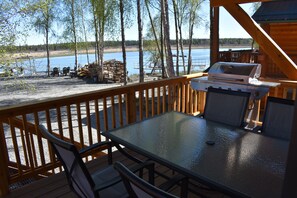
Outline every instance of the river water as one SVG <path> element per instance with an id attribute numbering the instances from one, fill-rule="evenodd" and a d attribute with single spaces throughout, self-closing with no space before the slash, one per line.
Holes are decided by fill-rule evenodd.
<path id="1" fill-rule="evenodd" d="M 197 70 L 203 70 L 209 66 L 210 49 L 192 49 L 192 64 L 200 67 L 193 69 Z M 30 61 L 25 61 L 22 63 L 24 70 L 25 75 L 30 75 L 36 72 L 38 73 L 47 71 L 47 58 L 37 58 Z M 58 67 L 62 72 L 63 67 L 70 67 L 72 70 L 74 67 L 74 55 L 70 56 L 51 57 L 50 60 L 51 68 Z M 136 52 L 127 52 L 126 56 L 127 58 L 127 67 L 128 75 L 137 74 L 139 73 L 138 64 L 139 58 L 139 54 L 136 50 Z M 114 52 L 112 53 L 104 53 L 104 60 L 116 59 L 117 60 L 122 61 L 122 52 Z M 87 54 L 78 54 L 78 62 L 81 67 L 87 63 Z M 148 60 L 149 54 L 145 52 L 144 55 L 144 65 L 149 65 Z M 95 58 L 95 54 L 89 54 L 89 58 L 90 62 L 94 62 Z M 185 50 L 185 56 L 187 57 L 189 51 Z M 226 48 L 221 49 L 222 51 L 230 50 Z M 150 72 L 150 70 L 145 70 L 146 74 Z M 172 53 L 174 54 L 177 52 L 173 50 Z M 239 49 L 244 49 L 243 47 Z M 179 69 L 182 71 L 182 68 Z"/>

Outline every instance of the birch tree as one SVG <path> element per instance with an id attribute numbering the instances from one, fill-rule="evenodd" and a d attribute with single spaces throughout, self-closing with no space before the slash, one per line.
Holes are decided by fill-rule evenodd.
<path id="1" fill-rule="evenodd" d="M 47 72 L 49 77 L 50 75 L 50 69 L 51 71 L 50 63 L 50 59 L 49 40 L 50 34 L 54 34 L 54 30 L 52 28 L 55 19 L 57 15 L 55 13 L 56 6 L 58 2 L 55 0 L 38 0 L 32 5 L 31 10 L 30 8 L 33 17 L 32 20 L 33 25 L 38 32 L 44 35 L 45 39 L 46 52 L 47 56 Z"/>
<path id="2" fill-rule="evenodd" d="M 126 45 L 125 30 L 126 28 L 130 28 L 132 24 L 132 20 L 131 17 L 134 13 L 133 10 L 133 2 L 128 0 L 119 0 L 120 17 L 121 25 L 121 37 L 122 49 L 122 53 L 124 68 L 124 85 L 128 84 L 127 83 L 127 68 L 126 51 Z"/>
<path id="3" fill-rule="evenodd" d="M 141 0 L 137 0 L 137 15 L 138 33 L 138 39 L 139 57 L 139 82 L 144 82 L 144 72 L 143 65 L 144 67 L 143 60 L 143 26 L 142 17 Z"/>
<path id="4" fill-rule="evenodd" d="M 101 82 L 103 79 L 103 64 L 104 44 L 105 36 L 111 36 L 118 35 L 119 33 L 120 28 L 118 24 L 118 18 L 120 18 L 116 15 L 119 14 L 119 10 L 114 8 L 118 8 L 116 0 L 111 0 L 107 1 L 103 0 L 91 0 L 92 8 L 93 8 L 94 20 L 95 34 L 97 46 L 97 53 L 98 63 L 102 70 L 100 78 Z"/>
<path id="5" fill-rule="evenodd" d="M 70 46 L 74 51 L 74 64 L 77 69 L 78 65 L 78 32 L 77 30 L 79 26 L 78 20 L 79 12 L 77 2 L 74 0 L 64 0 L 64 16 L 62 20 L 62 21 L 64 25 L 64 31 L 63 38 L 71 43 Z"/>
<path id="6" fill-rule="evenodd" d="M 200 24 L 199 22 L 202 20 L 199 15 L 200 8 L 202 3 L 205 0 L 189 0 L 189 8 L 188 19 L 189 25 L 188 23 L 189 31 L 189 42 L 188 61 L 188 65 L 187 74 L 190 74 L 192 69 L 192 49 L 193 35 L 194 27 L 198 27 Z"/>

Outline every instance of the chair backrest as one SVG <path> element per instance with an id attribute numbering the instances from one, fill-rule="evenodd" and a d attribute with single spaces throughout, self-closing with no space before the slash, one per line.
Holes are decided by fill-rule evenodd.
<path id="1" fill-rule="evenodd" d="M 289 140 L 290 138 L 291 132 L 291 128 L 293 123 L 294 107 L 294 101 L 292 100 L 278 98 L 272 97 L 268 97 L 267 100 L 266 106 L 263 119 L 262 132 L 265 135 L 282 139 Z"/>
<path id="2" fill-rule="evenodd" d="M 250 96 L 250 92 L 245 92 L 220 89 L 209 87 L 207 92 L 206 101 L 204 112 L 204 118 L 208 120 L 214 121 L 230 125 L 236 127 L 243 127 L 244 124 L 244 120 Z"/>
<path id="3" fill-rule="evenodd" d="M 146 198 L 177 198 L 177 197 L 160 189 L 155 186 L 152 185 L 136 175 L 132 172 L 120 162 L 115 162 L 114 167 L 119 173 L 125 186 L 128 193 L 129 193 L 129 197 L 134 198 L 139 198 L 137 197 Z"/>
<path id="4" fill-rule="evenodd" d="M 75 146 L 68 142 L 62 140 L 58 138 L 49 132 L 43 125 L 39 125 L 39 129 L 42 134 L 50 143 L 58 158 L 61 162 L 64 168 L 70 187 L 78 196 L 83 197 L 97 197 L 93 190 L 95 185 L 90 175 Z"/>

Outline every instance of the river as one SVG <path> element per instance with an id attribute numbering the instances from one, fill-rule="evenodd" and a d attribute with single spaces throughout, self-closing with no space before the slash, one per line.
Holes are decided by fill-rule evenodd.
<path id="1" fill-rule="evenodd" d="M 209 66 L 210 49 L 192 49 L 192 60 L 193 65 L 199 66 L 198 68 L 194 68 L 194 70 L 202 70 Z M 24 71 L 25 75 L 30 75 L 35 72 L 39 73 L 47 70 L 47 58 L 37 58 L 30 61 L 25 61 L 21 64 L 24 66 Z M 70 67 L 72 70 L 74 67 L 74 55 L 70 56 L 51 57 L 50 60 L 51 68 L 58 67 L 62 72 L 63 67 Z M 136 51 L 134 52 L 127 52 L 127 67 L 128 75 L 137 74 L 139 73 L 138 64 L 139 59 L 138 52 Z M 117 60 L 122 61 L 122 52 L 114 52 L 112 53 L 104 53 L 104 60 L 116 59 Z M 81 67 L 87 63 L 87 54 L 78 54 L 78 62 Z M 149 54 L 145 52 L 144 55 L 144 65 L 148 65 Z M 95 54 L 89 54 L 89 58 L 90 62 L 94 62 L 95 58 Z M 185 50 L 185 56 L 187 57 L 189 51 Z M 224 48 L 220 51 L 229 50 L 229 48 Z M 172 53 L 174 54 L 177 52 L 173 49 Z M 145 70 L 145 72 L 149 73 L 149 70 Z M 241 49 L 245 49 L 247 48 L 239 48 Z"/>

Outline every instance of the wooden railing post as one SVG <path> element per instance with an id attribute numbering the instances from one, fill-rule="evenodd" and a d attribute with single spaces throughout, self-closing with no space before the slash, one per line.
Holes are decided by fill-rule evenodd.
<path id="1" fill-rule="evenodd" d="M 0 197 L 9 193 L 9 185 L 8 178 L 9 180 L 8 172 L 8 168 L 7 151 L 6 144 L 4 134 L 3 124 L 4 123 L 0 122 Z"/>
<path id="2" fill-rule="evenodd" d="M 136 103 L 135 90 L 132 88 L 131 88 L 128 93 L 127 96 L 127 107 L 129 107 L 125 110 L 128 112 L 128 124 L 130 124 L 136 121 Z"/>

